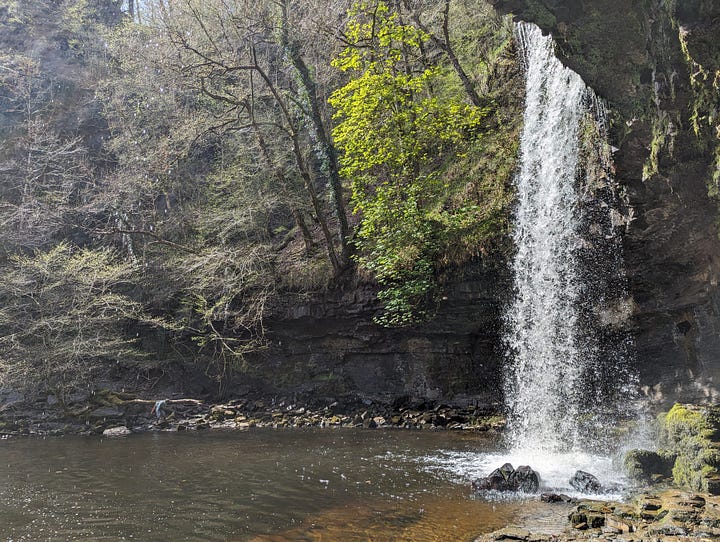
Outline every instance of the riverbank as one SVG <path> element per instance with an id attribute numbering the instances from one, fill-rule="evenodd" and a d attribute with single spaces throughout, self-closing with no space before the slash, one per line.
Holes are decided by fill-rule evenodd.
<path id="1" fill-rule="evenodd" d="M 0 437 L 28 435 L 47 436 L 72 434 L 89 435 L 95 434 L 120 435 L 134 432 L 214 430 L 245 430 L 256 427 L 288 428 L 309 427 L 350 427 L 443 430 L 500 431 L 505 425 L 505 420 L 496 406 L 430 404 L 391 405 L 356 399 L 343 401 L 333 400 L 324 404 L 304 404 L 277 398 L 239 398 L 220 403 L 191 398 L 148 399 L 110 391 L 103 391 L 92 394 L 68 398 L 62 402 L 52 397 L 28 401 L 20 400 L 4 404 L 0 409 Z"/>
<path id="2" fill-rule="evenodd" d="M 534 533 L 530 530 L 510 526 L 477 538 L 475 542 L 518 541 L 525 542 L 563 542 L 593 540 L 613 542 L 675 542 L 720 540 L 720 497 L 707 494 L 689 493 L 674 489 L 666 489 L 661 491 L 640 493 L 628 502 L 580 500 L 569 515 L 567 527 L 564 532 L 553 534 Z"/>

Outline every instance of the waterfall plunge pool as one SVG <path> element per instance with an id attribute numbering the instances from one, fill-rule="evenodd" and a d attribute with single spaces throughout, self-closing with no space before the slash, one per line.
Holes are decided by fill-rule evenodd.
<path id="1" fill-rule="evenodd" d="M 103 439 L 94 437 L 26 438 L 0 440 L 0 463 L 3 477 L 0 487 L 0 540 L 34 540 L 141 540 L 145 541 L 200 540 L 273 542 L 304 541 L 472 541 L 479 535 L 513 524 L 549 534 L 564 529 L 569 505 L 541 503 L 538 497 L 481 498 L 473 496 L 469 481 L 514 458 L 503 454 L 496 435 L 473 433 L 346 429 L 270 430 L 258 429 L 245 432 L 219 433 L 164 433 L 138 434 L 120 439 Z"/>

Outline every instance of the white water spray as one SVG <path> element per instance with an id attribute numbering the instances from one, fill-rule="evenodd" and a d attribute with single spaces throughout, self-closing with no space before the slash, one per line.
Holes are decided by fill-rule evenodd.
<path id="1" fill-rule="evenodd" d="M 578 469 L 597 475 L 606 498 L 619 498 L 626 479 L 613 457 L 619 446 L 610 439 L 618 419 L 632 417 L 635 381 L 628 367 L 629 339 L 621 324 L 629 313 L 621 309 L 628 306 L 617 227 L 623 224 L 622 202 L 612 178 L 612 162 L 605 132 L 606 108 L 576 73 L 566 67 L 555 57 L 553 40 L 533 24 L 518 23 L 515 33 L 526 71 L 526 100 L 520 150 L 520 167 L 515 179 L 517 190 L 514 239 L 517 250 L 512 269 L 514 276 L 513 297 L 504 316 L 505 339 L 508 355 L 504 389 L 509 415 L 506 448 L 482 453 L 454 454 L 425 458 L 428 467 L 448 471 L 464 479 L 479 479 L 509 461 L 514 467 L 529 465 L 540 474 L 540 490 L 579 494 L 570 487 L 570 478 Z"/>
<path id="2" fill-rule="evenodd" d="M 590 429 L 600 416 L 600 399 L 592 390 L 597 389 L 598 371 L 593 365 L 598 358 L 597 345 L 583 308 L 588 306 L 587 297 L 599 297 L 583 274 L 580 253 L 591 253 L 584 226 L 580 174 L 593 168 L 584 163 L 583 149 L 587 144 L 589 122 L 595 134 L 604 132 L 604 110 L 594 94 L 577 74 L 562 64 L 555 56 L 552 37 L 543 35 L 537 26 L 520 22 L 516 28 L 517 39 L 526 68 L 526 101 L 520 151 L 520 168 L 516 178 L 518 200 L 515 215 L 514 239 L 517 251 L 513 264 L 514 297 L 505 316 L 506 342 L 509 356 L 505 390 L 509 416 L 509 445 L 516 452 L 531 450 L 536 463 L 550 454 L 581 452 L 588 449 L 587 442 L 598 438 Z M 601 235 L 612 237 L 612 230 Z"/>

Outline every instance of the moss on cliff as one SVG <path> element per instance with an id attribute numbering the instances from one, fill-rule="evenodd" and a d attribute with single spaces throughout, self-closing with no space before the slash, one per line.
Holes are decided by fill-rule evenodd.
<path id="1" fill-rule="evenodd" d="M 720 406 L 705 407 L 677 404 L 660 419 L 660 446 L 671 454 L 677 455 L 672 471 L 675 485 L 695 491 L 717 492 L 717 480 L 720 475 L 720 440 Z"/>

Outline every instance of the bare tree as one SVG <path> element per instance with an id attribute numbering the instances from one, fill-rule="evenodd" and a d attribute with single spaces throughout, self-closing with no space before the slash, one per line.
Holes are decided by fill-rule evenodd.
<path id="1" fill-rule="evenodd" d="M 314 83 L 308 69 L 286 30 L 287 14 L 285 3 L 279 5 L 285 21 L 278 28 L 272 24 L 274 14 L 265 7 L 245 2 L 198 2 L 186 0 L 169 7 L 159 6 L 159 22 L 178 51 L 178 68 L 188 80 L 192 80 L 204 96 L 214 101 L 216 108 L 216 121 L 212 129 L 228 132 L 240 132 L 251 129 L 262 134 L 264 139 L 285 139 L 314 215 L 321 229 L 330 261 L 337 274 L 343 269 L 347 246 L 348 226 L 335 152 L 330 143 L 320 111 Z M 331 188 L 339 232 L 335 234 L 321 193 L 323 179 L 327 175 Z M 268 152 L 262 159 L 270 157 Z"/>

